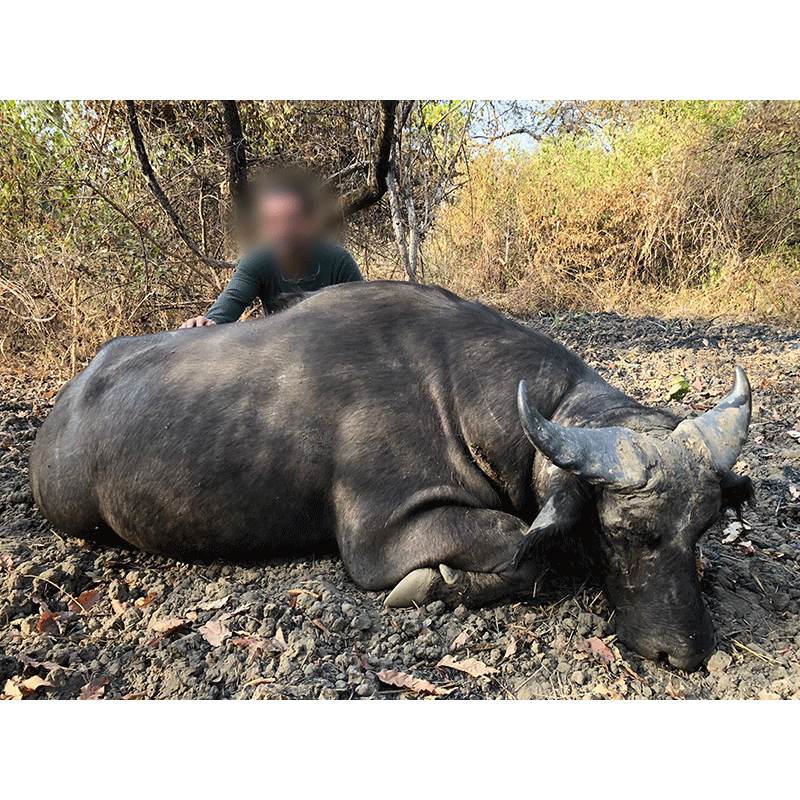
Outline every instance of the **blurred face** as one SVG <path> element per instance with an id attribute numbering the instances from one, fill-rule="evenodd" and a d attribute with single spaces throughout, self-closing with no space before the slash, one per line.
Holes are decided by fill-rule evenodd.
<path id="1" fill-rule="evenodd" d="M 288 263 L 295 262 L 306 254 L 311 244 L 318 233 L 316 222 L 313 216 L 305 212 L 301 198 L 290 192 L 276 192 L 263 195 L 257 205 L 257 224 L 260 239 L 274 250 L 279 260 Z"/>

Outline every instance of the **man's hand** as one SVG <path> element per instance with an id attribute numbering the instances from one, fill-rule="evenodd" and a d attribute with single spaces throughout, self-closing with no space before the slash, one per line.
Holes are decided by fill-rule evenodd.
<path id="1" fill-rule="evenodd" d="M 203 316 L 197 316 L 186 321 L 181 325 L 179 329 L 192 328 L 205 326 L 216 325 L 216 323 L 209 319 Z"/>

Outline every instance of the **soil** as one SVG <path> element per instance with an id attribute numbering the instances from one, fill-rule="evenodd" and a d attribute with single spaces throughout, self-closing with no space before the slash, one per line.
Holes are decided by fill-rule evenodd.
<path id="1" fill-rule="evenodd" d="M 666 404 L 688 417 L 713 406 L 731 387 L 734 362 L 745 367 L 753 384 L 755 404 L 749 440 L 736 469 L 756 483 L 757 508 L 745 510 L 743 527 L 732 517 L 721 520 L 702 540 L 697 556 L 704 594 L 716 627 L 718 646 L 707 665 L 691 675 L 646 660 L 614 642 L 612 615 L 597 586 L 555 582 L 539 588 L 537 596 L 476 610 L 446 608 L 440 601 L 412 611 L 384 609 L 384 594 L 359 590 L 347 577 L 337 557 L 258 564 L 186 564 L 132 550 L 101 546 L 61 536 L 36 511 L 28 484 L 26 460 L 37 429 L 52 403 L 55 385 L 33 385 L 24 375 L 4 374 L 0 404 L 0 695 L 31 698 L 87 698 L 582 698 L 587 699 L 800 698 L 800 346 L 797 332 L 762 326 L 596 315 L 541 317 L 528 322 L 581 353 L 607 379 L 646 403 Z M 686 379 L 690 391 L 680 400 L 667 400 L 678 376 Z"/>

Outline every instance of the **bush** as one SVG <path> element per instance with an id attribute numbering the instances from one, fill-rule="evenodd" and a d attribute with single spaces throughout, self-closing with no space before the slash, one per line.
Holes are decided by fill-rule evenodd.
<path id="1" fill-rule="evenodd" d="M 517 312 L 548 308 L 688 310 L 694 313 L 752 312 L 794 320 L 800 319 L 800 103 L 678 102 L 617 107 L 615 115 L 599 130 L 579 136 L 568 135 L 547 139 L 532 151 L 488 149 L 474 156 L 468 186 L 444 214 L 429 255 L 429 275 L 462 293 L 490 297 L 495 303 Z"/>

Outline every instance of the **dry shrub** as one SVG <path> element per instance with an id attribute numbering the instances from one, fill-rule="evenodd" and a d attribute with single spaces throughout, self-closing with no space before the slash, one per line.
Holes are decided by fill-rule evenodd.
<path id="1" fill-rule="evenodd" d="M 489 150 L 475 156 L 469 185 L 447 210 L 428 254 L 429 275 L 460 293 L 487 298 L 499 306 L 518 312 L 545 309 L 602 309 L 664 313 L 744 313 L 800 321 L 800 102 L 744 103 L 645 103 L 633 114 L 590 136 L 552 138 L 531 152 Z"/>
<path id="2" fill-rule="evenodd" d="M 800 103 L 695 103 L 613 104 L 590 136 L 561 133 L 529 152 L 476 150 L 456 201 L 445 206 L 425 247 L 426 278 L 518 314 L 533 310 L 613 309 L 623 313 L 701 314 L 731 313 L 800 321 Z M 107 338 L 163 330 L 208 307 L 229 278 L 230 270 L 211 268 L 191 256 L 145 184 L 130 144 L 124 109 L 119 103 L 2 103 L 0 109 L 0 360 L 26 376 L 38 369 L 66 378 L 88 361 Z M 229 227 L 230 212 L 220 112 L 215 103 L 155 101 L 138 104 L 140 120 L 151 157 L 166 192 L 202 249 L 214 258 L 236 260 L 237 246 Z M 241 102 L 240 107 L 255 166 L 298 162 L 329 176 L 364 158 L 373 126 L 373 102 Z M 375 207 L 350 225 L 347 241 L 368 278 L 401 278 L 385 207 Z"/>
<path id="3" fill-rule="evenodd" d="M 226 284 L 232 269 L 209 267 L 190 253 L 145 183 L 130 138 L 124 105 L 120 102 L 80 101 L 52 102 L 0 101 L 0 300 L 0 360 L 3 369 L 30 375 L 39 370 L 65 379 L 90 360 L 104 341 L 116 335 L 134 335 L 176 327 L 182 320 L 206 310 Z M 138 103 L 138 115 L 149 154 L 164 189 L 192 236 L 206 255 L 233 263 L 240 253 L 231 225 L 232 205 L 228 191 L 222 115 L 217 102 L 187 101 L 147 101 Z M 364 162 L 374 130 L 375 102 L 350 101 L 244 101 L 238 105 L 250 146 L 251 173 L 282 164 L 301 164 L 323 176 L 334 175 L 353 162 Z M 349 241 L 368 276 L 389 250 L 380 231 L 387 227 L 381 215 L 370 209 L 349 225 Z M 363 181 L 363 170 L 335 180 L 335 189 L 344 192 Z"/>

